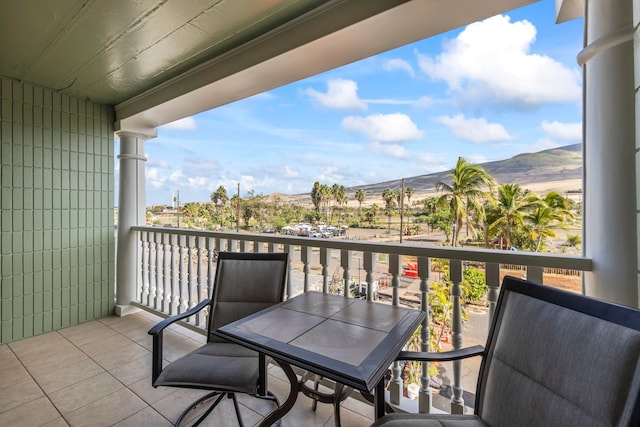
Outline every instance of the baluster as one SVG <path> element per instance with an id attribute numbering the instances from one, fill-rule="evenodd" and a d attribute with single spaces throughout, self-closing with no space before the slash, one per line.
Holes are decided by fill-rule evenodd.
<path id="1" fill-rule="evenodd" d="M 305 293 L 309 291 L 310 273 L 310 266 L 312 255 L 312 251 L 311 253 L 312 248 L 307 246 L 302 246 L 300 250 L 301 254 L 301 260 L 303 264 L 304 282 L 304 289 L 303 287 Z"/>
<path id="2" fill-rule="evenodd" d="M 188 291 L 187 296 L 187 304 L 186 309 L 188 310 L 195 305 L 194 299 L 196 298 L 194 291 L 195 285 L 195 275 L 193 267 L 193 259 L 194 251 L 193 236 L 187 236 L 187 287 Z M 193 319 L 189 318 L 185 320 L 190 323 Z"/>
<path id="3" fill-rule="evenodd" d="M 140 276 L 139 302 L 144 305 L 145 287 L 146 268 L 145 255 L 146 252 L 145 247 L 145 239 L 147 232 L 139 232 L 140 238 L 140 263 L 141 278 Z"/>
<path id="4" fill-rule="evenodd" d="M 377 286 L 374 290 L 374 274 L 376 266 L 377 254 L 370 252 L 364 252 L 363 255 L 364 260 L 363 261 L 366 274 L 367 290 L 367 300 L 372 301 L 377 300 L 377 294 L 378 290 Z"/>
<path id="5" fill-rule="evenodd" d="M 228 251 L 233 252 L 237 252 L 238 250 L 238 241 L 229 239 L 227 242 Z"/>
<path id="6" fill-rule="evenodd" d="M 149 233 L 145 233 L 145 237 L 143 253 L 143 263 L 145 267 L 145 271 L 144 284 L 146 300 L 145 303 L 147 307 L 151 307 L 151 284 L 150 251 L 151 251 L 150 244 L 150 237 Z"/>
<path id="7" fill-rule="evenodd" d="M 202 238 L 198 236 L 195 238 L 197 258 L 197 299 L 195 302 L 196 304 L 205 299 L 207 295 L 204 295 L 205 287 L 204 283 L 203 266 L 204 260 L 202 246 Z M 203 321 L 203 311 L 201 310 L 196 317 L 196 325 L 201 325 Z"/>
<path id="8" fill-rule="evenodd" d="M 350 296 L 349 288 L 351 276 L 350 271 L 352 263 L 352 251 L 344 249 L 341 252 L 341 265 L 343 269 L 344 289 L 344 294 L 345 298 L 349 298 Z"/>
<path id="9" fill-rule="evenodd" d="M 541 284 L 543 284 L 543 268 L 538 266 L 527 266 L 526 269 L 526 279 L 533 282 Z"/>
<path id="10" fill-rule="evenodd" d="M 450 279 L 452 283 L 451 293 L 453 306 L 452 315 L 452 342 L 454 350 L 462 348 L 462 323 L 461 300 L 462 293 L 461 284 L 463 277 L 462 260 L 450 260 Z M 453 383 L 452 387 L 453 391 L 451 399 L 451 414 L 464 414 L 464 400 L 462 396 L 463 392 L 461 382 L 462 360 L 453 361 Z"/>
<path id="11" fill-rule="evenodd" d="M 283 251 L 288 252 L 288 260 L 287 267 L 288 265 L 287 281 L 286 286 L 287 298 L 292 297 L 293 287 L 293 281 L 292 277 L 293 273 L 293 260 L 295 249 L 293 245 L 284 245 Z"/>
<path id="12" fill-rule="evenodd" d="M 163 233 L 162 236 L 163 262 L 162 274 L 163 290 L 163 297 L 160 312 L 165 313 L 170 310 L 171 302 L 173 295 L 171 291 L 170 262 L 170 258 L 171 254 L 166 251 L 171 250 L 170 239 L 170 235 Z"/>
<path id="13" fill-rule="evenodd" d="M 331 254 L 330 253 L 330 249 L 323 246 L 320 250 L 320 263 L 322 266 L 323 288 L 323 293 L 329 293 L 329 266 Z"/>
<path id="14" fill-rule="evenodd" d="M 245 240 L 240 240 L 239 243 L 239 248 L 240 252 L 246 252 L 248 251 L 247 246 L 247 241 Z"/>
<path id="15" fill-rule="evenodd" d="M 397 254 L 389 254 L 389 270 L 392 276 L 391 282 L 392 290 L 392 305 L 397 306 L 399 305 L 399 292 L 400 280 L 399 276 L 400 274 L 400 270 L 401 256 Z"/>
<path id="16" fill-rule="evenodd" d="M 169 314 L 174 315 L 178 314 L 180 309 L 179 275 L 180 252 L 179 239 L 181 238 L 177 235 L 173 234 L 170 237 L 170 254 L 171 258 L 170 265 L 170 269 L 169 273 L 171 278 L 171 303 L 169 309 Z"/>
<path id="17" fill-rule="evenodd" d="M 178 276 L 179 296 L 178 313 L 182 313 L 188 306 L 185 294 L 185 267 L 184 269 L 185 261 L 185 252 L 187 252 L 186 243 L 186 236 L 180 234 L 179 239 L 179 245 L 178 252 L 179 250 L 178 270 L 177 274 Z"/>
<path id="18" fill-rule="evenodd" d="M 162 277 L 163 248 L 162 241 L 162 235 L 159 233 L 155 233 L 155 254 L 156 262 L 155 266 L 156 280 L 155 278 L 156 297 L 155 308 L 162 311 L 163 302 L 164 298 L 164 293 Z"/>
<path id="19" fill-rule="evenodd" d="M 399 362 L 395 361 L 392 366 L 392 377 L 389 386 L 390 402 L 395 405 L 399 405 L 403 394 L 403 385 L 402 372 L 403 362 Z M 399 278 L 400 266 L 400 255 L 396 254 L 389 254 L 389 270 L 392 276 L 391 285 L 392 283 L 392 305 L 397 306 L 399 305 L 399 294 L 398 290 L 400 282 Z"/>
<path id="20" fill-rule="evenodd" d="M 254 253 L 259 253 L 263 251 L 262 245 L 257 241 L 254 240 L 253 243 L 253 249 Z"/>
<path id="21" fill-rule="evenodd" d="M 211 298 L 213 294 L 213 285 L 215 276 L 214 275 L 214 244 L 211 238 L 206 238 L 206 248 L 208 256 L 207 276 L 208 282 L 207 298 Z"/>
<path id="22" fill-rule="evenodd" d="M 500 286 L 500 265 L 497 263 L 485 263 L 485 270 L 486 284 L 488 288 L 487 299 L 489 303 L 489 314 L 488 318 L 489 326 L 491 325 L 493 318 L 498 298 Z"/>
<path id="23" fill-rule="evenodd" d="M 275 252 L 275 244 L 273 242 L 269 242 L 267 245 L 267 250 L 270 254 L 271 253 Z"/>
<path id="24" fill-rule="evenodd" d="M 148 247 L 149 255 L 149 304 L 148 306 L 157 309 L 157 292 L 156 273 L 156 259 L 157 255 L 156 246 L 156 233 L 149 233 L 149 249 Z"/>
<path id="25" fill-rule="evenodd" d="M 420 281 L 421 303 L 421 310 L 425 311 L 427 315 L 421 326 L 420 336 L 421 340 L 421 344 L 420 351 L 425 352 L 430 352 L 430 310 L 428 297 L 429 289 L 429 283 L 431 268 L 430 258 L 421 256 L 417 258 L 418 264 L 417 268 Z M 429 365 L 427 361 L 422 363 L 421 385 L 419 395 L 419 413 L 430 413 L 432 406 L 432 394 L 430 386 L 430 378 L 428 373 Z"/>

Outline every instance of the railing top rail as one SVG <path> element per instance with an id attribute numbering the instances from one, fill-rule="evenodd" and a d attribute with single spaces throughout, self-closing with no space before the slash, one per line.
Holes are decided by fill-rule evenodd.
<path id="1" fill-rule="evenodd" d="M 571 255 L 527 252 L 476 248 L 421 245 L 405 243 L 401 244 L 397 243 L 359 241 L 338 239 L 325 239 L 305 237 L 251 233 L 222 232 L 164 227 L 134 226 L 131 230 L 153 233 L 182 235 L 198 237 L 251 241 L 298 246 L 305 246 L 343 250 L 404 255 L 470 261 L 520 265 L 538 267 L 554 267 L 588 271 L 592 271 L 592 259 Z"/>

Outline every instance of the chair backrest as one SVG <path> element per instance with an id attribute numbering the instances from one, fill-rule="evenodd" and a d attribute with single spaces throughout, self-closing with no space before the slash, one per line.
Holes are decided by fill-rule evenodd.
<path id="1" fill-rule="evenodd" d="M 208 342 L 225 341 L 213 334 L 218 328 L 246 316 L 283 301 L 286 281 L 288 253 L 247 253 L 219 252 L 218 257 L 210 309 L 208 328 Z"/>
<path id="2" fill-rule="evenodd" d="M 482 363 L 476 399 L 476 413 L 491 426 L 640 426 L 640 311 L 510 277 L 505 277 L 487 344 L 487 354 Z"/>

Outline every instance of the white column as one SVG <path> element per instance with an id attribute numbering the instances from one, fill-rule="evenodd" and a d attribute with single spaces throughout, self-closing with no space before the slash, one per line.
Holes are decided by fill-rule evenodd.
<path id="1" fill-rule="evenodd" d="M 120 139 L 120 153 L 118 157 L 120 164 L 118 213 L 118 224 L 116 270 L 116 315 L 125 316 L 138 310 L 130 302 L 138 300 L 137 290 L 140 277 L 140 255 L 138 251 L 138 240 L 137 233 L 132 231 L 131 227 L 145 224 L 146 218 L 145 169 L 144 141 L 155 136 L 123 131 L 119 131 L 116 136 Z"/>
<path id="2" fill-rule="evenodd" d="M 584 255 L 593 260 L 593 272 L 585 274 L 584 285 L 586 295 L 632 306 L 639 306 L 638 277 L 637 191 L 638 183 L 636 176 L 636 123 L 632 0 L 586 0 L 585 5 L 585 48 L 577 58 L 584 71 L 584 242 Z"/>

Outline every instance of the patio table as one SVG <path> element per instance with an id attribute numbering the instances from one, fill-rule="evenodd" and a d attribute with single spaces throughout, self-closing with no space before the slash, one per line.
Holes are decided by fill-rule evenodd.
<path id="1" fill-rule="evenodd" d="M 261 426 L 268 426 L 284 416 L 293 407 L 302 386 L 290 365 L 294 365 L 374 396 L 376 419 L 384 415 L 384 376 L 386 371 L 426 315 L 423 311 L 318 292 L 307 292 L 220 328 L 216 331 L 217 335 L 272 357 L 282 368 L 291 384 L 291 390 L 285 402 L 262 421 Z"/>

